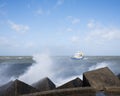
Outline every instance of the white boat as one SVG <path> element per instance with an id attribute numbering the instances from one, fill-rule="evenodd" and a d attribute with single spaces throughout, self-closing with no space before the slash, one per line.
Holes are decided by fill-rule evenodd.
<path id="1" fill-rule="evenodd" d="M 75 55 L 71 58 L 74 59 L 79 59 L 77 60 L 82 59 L 84 58 L 84 56 L 83 52 L 79 52 L 75 53 Z"/>

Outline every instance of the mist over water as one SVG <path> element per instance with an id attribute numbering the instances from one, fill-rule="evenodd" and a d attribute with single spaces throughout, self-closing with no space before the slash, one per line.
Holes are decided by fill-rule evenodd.
<path id="1" fill-rule="evenodd" d="M 102 62 L 100 63 L 96 63 L 98 64 L 92 65 L 93 66 L 89 67 L 89 70 L 87 71 L 89 71 L 101 68 L 106 67 L 110 66 L 109 65 L 108 63 Z"/>
<path id="2" fill-rule="evenodd" d="M 52 66 L 53 66 L 52 60 L 48 54 L 36 54 L 33 56 L 33 60 L 36 62 L 32 64 L 33 65 L 29 67 L 28 70 L 25 70 L 27 71 L 18 78 L 19 79 L 23 81 L 29 83 L 27 84 L 31 84 L 38 81 L 39 80 L 45 77 L 50 77 L 51 78 L 53 74 Z"/>
<path id="3" fill-rule="evenodd" d="M 27 64 L 22 64 L 22 67 L 21 64 L 14 64 L 14 63 L 13 61 L 13 65 L 11 61 L 10 63 L 5 61 L 7 63 L 3 64 L 5 63 L 0 63 L 0 85 L 2 85 L 12 80 L 14 80 L 18 78 L 18 76 L 25 72 L 26 69 L 27 71 L 27 67 L 31 66 L 30 65 L 30 64 L 25 63 Z"/>
<path id="4" fill-rule="evenodd" d="M 61 57 L 57 56 L 59 57 L 52 57 L 48 54 L 37 54 L 33 56 L 33 61 L 34 59 L 36 63 L 32 64 L 32 66 L 30 66 L 26 72 L 19 77 L 19 79 L 23 81 L 29 83 L 27 84 L 31 84 L 45 77 L 48 77 L 58 86 L 78 77 L 82 79 L 83 79 L 83 74 L 84 72 L 93 70 L 105 67 L 109 67 L 113 72 L 114 70 L 114 73 L 118 74 L 119 72 L 115 65 L 113 65 L 114 63 L 109 61 L 109 58 L 106 59 L 106 60 L 99 58 L 85 57 L 85 59 L 81 60 L 74 60 L 69 57 L 64 57 L 66 56 Z"/>
<path id="5" fill-rule="evenodd" d="M 8 79 L 5 75 L 4 77 L 1 75 L 4 75 L 5 71 L 6 70 L 7 70 L 9 66 L 7 65 L 0 65 L 0 77 L 1 77 L 3 78 L 0 78 L 0 85 L 3 83 L 5 83 L 9 80 Z M 4 81 L 5 82 L 3 82 L 3 81 Z"/>
<path id="6" fill-rule="evenodd" d="M 26 58 L 18 59 L 3 59 L 5 60 L 0 59 L 0 85 L 4 84 L 9 81 L 11 80 L 18 79 L 26 83 L 31 84 L 38 81 L 43 78 L 45 77 L 49 77 L 56 85 L 57 86 L 58 86 L 78 77 L 82 79 L 83 78 L 83 74 L 84 72 L 94 70 L 99 68 L 108 67 L 117 75 L 120 71 L 119 69 L 120 67 L 120 57 L 114 57 L 116 56 L 111 57 L 99 56 L 98 57 L 94 56 L 86 56 L 85 59 L 81 60 L 74 60 L 70 58 L 72 57 L 66 56 L 60 56 L 54 57 L 56 56 L 49 56 L 51 55 L 47 53 L 43 53 L 41 54 L 36 54 L 30 59 L 24 59 Z M 34 62 L 30 62 L 32 61 L 32 58 Z"/>

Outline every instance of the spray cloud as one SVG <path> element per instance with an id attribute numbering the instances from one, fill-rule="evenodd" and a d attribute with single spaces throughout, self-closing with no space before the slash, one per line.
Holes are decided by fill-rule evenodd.
<path id="1" fill-rule="evenodd" d="M 35 63 L 31 66 L 30 66 L 26 72 L 18 78 L 18 79 L 28 83 L 29 84 L 31 84 L 47 76 L 48 77 L 52 77 L 52 73 L 53 75 L 52 70 L 52 60 L 49 55 L 50 54 L 44 54 L 46 53 L 42 54 L 36 54 L 33 56 L 33 60 L 34 60 L 37 62 Z"/>

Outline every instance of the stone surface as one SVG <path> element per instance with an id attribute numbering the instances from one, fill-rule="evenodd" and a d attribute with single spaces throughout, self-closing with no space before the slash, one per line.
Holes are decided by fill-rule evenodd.
<path id="1" fill-rule="evenodd" d="M 58 87 L 57 88 L 57 89 L 70 88 L 78 87 L 82 87 L 82 80 L 80 78 L 76 78 L 76 79 L 70 81 Z"/>
<path id="2" fill-rule="evenodd" d="M 6 84 L 0 87 L 0 96 L 7 96 L 7 92 L 8 93 L 12 94 L 8 96 L 13 96 L 11 95 L 15 96 L 14 87 L 14 83 L 15 82 L 11 81 Z M 10 90 L 11 92 L 12 93 L 9 92 Z M 14 91 L 11 91 L 12 90 Z"/>
<path id="3" fill-rule="evenodd" d="M 117 76 L 120 80 L 120 74 L 119 74 Z"/>
<path id="4" fill-rule="evenodd" d="M 53 90 L 41 92 L 33 93 L 34 94 L 21 95 L 22 96 L 96 96 L 96 92 L 95 89 L 94 89 L 90 87 L 86 87 L 82 88 L 83 87 L 77 87 L 79 88 L 74 88 L 60 89 Z"/>
<path id="5" fill-rule="evenodd" d="M 20 95 L 25 94 L 36 92 L 37 92 L 37 89 L 36 89 L 29 85 L 24 83 L 24 82 L 17 80 L 13 81 L 12 81 L 0 87 L 0 96 L 16 96 Z"/>
<path id="6" fill-rule="evenodd" d="M 108 96 L 120 96 L 120 87 L 105 87 L 105 94 Z"/>
<path id="7" fill-rule="evenodd" d="M 47 77 L 31 85 L 40 91 L 44 91 L 51 90 L 56 88 L 55 84 Z"/>
<path id="8" fill-rule="evenodd" d="M 106 67 L 95 70 L 91 71 L 90 71 L 83 73 L 83 82 L 81 79 L 77 78 L 68 82 L 63 85 L 56 88 L 54 83 L 48 78 L 45 78 L 35 83 L 31 86 L 23 82 L 18 80 L 12 81 L 0 87 L 0 96 L 120 96 L 120 79 L 119 81 L 118 76 L 115 76 L 113 72 L 107 67 Z M 32 87 L 33 86 L 35 87 Z M 39 91 L 41 92 L 38 92 Z"/>
<path id="9" fill-rule="evenodd" d="M 85 72 L 83 75 L 83 86 L 90 86 L 96 89 L 97 90 L 104 90 L 105 87 L 118 86 L 120 86 L 120 81 L 117 76 L 115 76 L 111 70 L 107 67 L 103 67 L 105 68 L 101 68 L 96 70 Z"/>

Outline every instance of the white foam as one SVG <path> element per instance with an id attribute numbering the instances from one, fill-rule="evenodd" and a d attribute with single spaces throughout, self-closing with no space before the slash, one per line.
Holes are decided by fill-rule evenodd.
<path id="1" fill-rule="evenodd" d="M 109 66 L 108 65 L 108 63 L 104 62 L 100 62 L 102 63 L 97 63 L 97 64 L 90 67 L 89 67 L 88 71 L 89 71 L 101 68 Z"/>
<path id="2" fill-rule="evenodd" d="M 29 83 L 27 84 L 31 84 L 45 77 L 52 77 L 53 72 L 52 71 L 52 60 L 49 55 L 50 54 L 45 54 L 47 53 L 43 54 L 36 54 L 33 56 L 33 60 L 34 60 L 37 62 L 35 63 L 30 67 L 28 69 L 25 73 L 18 78 L 19 79 L 23 81 Z"/>
<path id="3" fill-rule="evenodd" d="M 7 81 L 8 83 L 9 77 L 7 77 L 5 73 L 6 73 L 6 71 L 11 65 L 6 64 L 2 65 L 4 64 L 0 65 L 0 86 L 6 83 Z"/>

